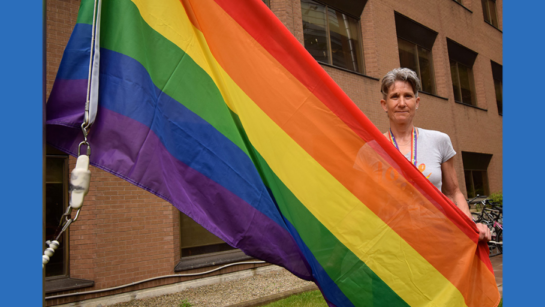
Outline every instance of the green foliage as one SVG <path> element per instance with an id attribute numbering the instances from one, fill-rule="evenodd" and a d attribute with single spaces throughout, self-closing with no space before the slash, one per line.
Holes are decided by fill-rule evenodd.
<path id="1" fill-rule="evenodd" d="M 489 199 L 496 203 L 497 203 L 501 206 L 503 206 L 503 197 L 502 192 L 496 192 L 498 193 L 494 193 L 489 196 Z"/>
<path id="2" fill-rule="evenodd" d="M 314 291 L 310 291 L 295 295 L 289 297 L 275 302 L 264 306 L 266 307 L 287 307 L 285 306 L 294 307 L 326 307 L 328 306 L 323 297 L 320 291 L 316 290 Z"/>
<path id="3" fill-rule="evenodd" d="M 186 299 L 185 299 L 180 303 L 179 307 L 191 307 L 194 305 L 192 304 Z"/>

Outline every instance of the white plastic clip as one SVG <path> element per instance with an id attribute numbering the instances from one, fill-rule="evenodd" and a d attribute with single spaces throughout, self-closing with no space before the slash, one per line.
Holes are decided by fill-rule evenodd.
<path id="1" fill-rule="evenodd" d="M 74 209 L 80 209 L 83 204 L 83 200 L 89 189 L 90 180 L 89 161 L 89 156 L 85 155 L 80 155 L 77 159 L 76 165 L 74 169 L 71 174 L 70 183 L 71 196 L 70 201 L 70 207 Z"/>

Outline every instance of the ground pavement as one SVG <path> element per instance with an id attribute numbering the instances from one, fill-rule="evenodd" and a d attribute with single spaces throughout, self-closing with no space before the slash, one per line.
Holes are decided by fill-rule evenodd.
<path id="1" fill-rule="evenodd" d="M 204 286 L 194 289 L 189 289 L 181 293 L 177 293 L 144 300 L 137 300 L 113 306 L 118 307 L 131 307 L 158 306 L 157 303 L 161 301 L 161 306 L 179 306 L 180 301 L 186 298 L 192 303 L 192 306 L 217 306 L 240 307 L 248 307 L 261 306 L 265 303 L 274 301 L 302 292 L 317 289 L 314 284 L 299 279 L 282 268 L 278 268 L 261 274 L 256 274 L 251 277 L 235 280 L 225 283 Z M 499 255 L 491 258 L 497 285 L 501 294 L 503 294 L 503 255 Z"/>
<path id="2" fill-rule="evenodd" d="M 503 255 L 499 255 L 499 256 L 492 257 L 490 258 L 492 263 L 496 280 L 496 283 L 501 294 L 503 295 L 503 283 L 502 279 L 503 275 Z"/>
<path id="3" fill-rule="evenodd" d="M 317 289 L 314 283 L 301 280 L 281 267 L 273 266 L 267 266 L 253 270 L 249 277 L 217 282 L 188 289 L 174 293 L 140 299 L 133 299 L 138 296 L 137 291 L 123 294 L 126 298 L 118 297 L 111 297 L 107 299 L 97 299 L 63 305 L 57 307 L 102 307 L 106 306 L 125 307 L 171 307 L 188 306 L 183 304 L 184 300 L 190 303 L 192 307 L 210 306 L 217 307 L 251 307 L 260 306 L 299 293 Z M 503 254 L 491 258 L 495 276 L 499 291 L 503 294 Z"/>

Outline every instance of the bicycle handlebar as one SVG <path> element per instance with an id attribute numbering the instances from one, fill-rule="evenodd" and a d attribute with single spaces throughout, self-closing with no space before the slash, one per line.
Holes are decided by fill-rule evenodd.
<path id="1" fill-rule="evenodd" d="M 485 195 L 481 195 L 477 194 L 475 197 L 470 200 L 467 200 L 467 202 L 468 204 L 473 202 L 477 199 L 481 198 L 485 198 L 483 199 L 485 200 L 489 197 Z M 481 202 L 483 201 L 479 201 L 477 202 Z"/>

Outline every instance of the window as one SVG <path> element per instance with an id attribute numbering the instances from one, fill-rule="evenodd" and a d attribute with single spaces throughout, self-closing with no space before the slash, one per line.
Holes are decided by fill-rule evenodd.
<path id="1" fill-rule="evenodd" d="M 399 54 L 401 67 L 405 67 L 415 71 L 421 80 L 422 86 L 422 91 L 435 94 L 435 85 L 432 64 L 431 52 L 418 45 L 402 39 L 398 37 Z"/>
<path id="2" fill-rule="evenodd" d="M 45 227 L 45 240 L 55 240 L 61 219 L 68 205 L 69 194 L 68 185 L 69 180 L 68 155 L 47 145 L 46 150 L 46 161 L 45 196 L 46 200 Z M 90 280 L 71 278 L 69 276 L 69 228 L 63 234 L 59 240 L 60 245 L 45 267 L 45 279 L 44 289 L 46 294 L 55 293 L 62 291 L 72 290 L 94 286 L 94 281 Z M 48 247 L 44 244 L 44 250 Z"/>
<path id="3" fill-rule="evenodd" d="M 395 14 L 397 37 L 398 35 L 398 43 L 400 62 L 400 66 L 408 68 L 416 72 L 421 80 L 423 91 L 434 94 L 436 93 L 431 50 L 438 33 L 396 12 Z"/>
<path id="4" fill-rule="evenodd" d="M 270 9 L 270 0 L 263 0 L 263 1 Z"/>
<path id="5" fill-rule="evenodd" d="M 497 104 L 498 112 L 499 115 L 503 115 L 503 105 L 502 92 L 503 94 L 502 87 L 502 66 L 492 61 L 491 61 L 494 83 L 496 99 Z"/>
<path id="6" fill-rule="evenodd" d="M 452 81 L 455 101 L 461 103 L 474 106 L 477 105 L 475 94 L 473 74 L 472 68 L 477 55 L 478 54 L 447 38 L 447 40 Z"/>
<path id="7" fill-rule="evenodd" d="M 64 213 L 67 207 L 68 201 L 68 155 L 51 147 L 47 147 L 46 164 L 46 181 L 45 185 L 46 207 L 46 215 L 45 219 L 46 227 L 46 240 L 54 240 L 57 232 L 61 217 Z M 67 232 L 65 231 L 59 241 L 60 245 L 51 258 L 49 262 L 45 267 L 45 275 L 47 278 L 54 277 L 64 277 L 68 276 L 68 253 Z"/>
<path id="8" fill-rule="evenodd" d="M 252 257 L 247 255 L 240 250 L 232 247 L 219 238 L 208 231 L 185 214 L 180 213 L 180 227 L 181 241 L 180 239 L 181 258 L 175 267 L 173 271 L 178 272 L 200 268 L 242 261 L 252 259 Z"/>
<path id="9" fill-rule="evenodd" d="M 484 18 L 485 22 L 486 22 L 495 27 L 498 28 L 498 22 L 496 12 L 496 1 L 494 0 L 481 0 L 482 4 Z"/>
<path id="10" fill-rule="evenodd" d="M 205 254 L 235 249 L 219 238 L 208 231 L 185 214 L 180 213 L 181 244 L 181 254 L 182 258 L 185 257 Z"/>
<path id="11" fill-rule="evenodd" d="M 304 45 L 307 50 L 317 61 L 353 71 L 363 73 L 363 59 L 361 47 L 360 28 L 359 21 L 354 18 L 335 10 L 329 6 L 318 3 L 311 0 L 302 0 L 301 5 L 303 21 Z"/>
<path id="12" fill-rule="evenodd" d="M 462 156 L 464 168 L 464 173 L 468 198 L 472 198 L 477 195 L 489 195 L 490 191 L 489 190 L 487 170 L 489 164 L 492 157 L 493 156 L 489 154 L 485 154 L 466 152 L 462 152 Z"/>
<path id="13" fill-rule="evenodd" d="M 451 60 L 450 64 L 453 86 L 455 100 L 466 104 L 475 105 L 473 85 L 474 84 L 473 79 L 472 69 L 465 65 L 455 61 Z"/>

